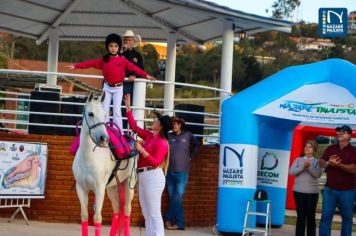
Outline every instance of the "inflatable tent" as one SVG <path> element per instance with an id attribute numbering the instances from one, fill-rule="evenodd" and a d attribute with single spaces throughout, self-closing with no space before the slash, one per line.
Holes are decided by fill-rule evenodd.
<path id="1" fill-rule="evenodd" d="M 247 200 L 252 198 L 257 188 L 266 190 L 272 206 L 272 226 L 283 226 L 284 220 L 286 203 L 288 172 L 293 131 L 298 124 L 308 123 L 317 126 L 335 127 L 339 124 L 356 124 L 356 66 L 349 62 L 338 59 L 331 59 L 325 61 L 287 68 L 271 76 L 249 88 L 226 100 L 222 104 L 218 199 L 217 210 L 217 229 L 221 232 L 242 232 L 246 208 Z M 264 219 L 257 217 L 257 223 L 264 223 Z M 257 211 L 262 211 L 261 206 L 257 206 Z"/>

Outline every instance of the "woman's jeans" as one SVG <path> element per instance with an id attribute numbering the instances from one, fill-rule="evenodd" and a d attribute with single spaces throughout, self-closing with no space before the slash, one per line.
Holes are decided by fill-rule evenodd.
<path id="1" fill-rule="evenodd" d="M 188 172 L 168 172 L 166 178 L 167 186 L 169 197 L 169 204 L 168 209 L 166 213 L 166 221 L 170 221 L 174 220 L 176 224 L 179 228 L 185 228 L 184 215 L 183 198 L 186 188 L 188 177 Z"/>
<path id="2" fill-rule="evenodd" d="M 139 199 L 145 221 L 145 225 L 146 229 L 145 232 L 145 236 L 164 236 L 164 227 L 161 210 L 161 199 L 162 195 L 165 185 L 165 177 L 163 172 L 161 168 L 156 168 L 156 169 L 143 172 L 138 174 L 139 182 Z"/>
<path id="3" fill-rule="evenodd" d="M 336 207 L 340 208 L 339 209 L 342 220 L 341 236 L 351 236 L 352 234 L 353 209 L 354 203 L 354 190 L 342 190 L 344 191 L 331 189 L 329 187 L 325 187 L 323 191 L 322 213 L 319 230 L 319 236 L 331 236 L 331 231 L 332 219 L 335 212 Z"/>

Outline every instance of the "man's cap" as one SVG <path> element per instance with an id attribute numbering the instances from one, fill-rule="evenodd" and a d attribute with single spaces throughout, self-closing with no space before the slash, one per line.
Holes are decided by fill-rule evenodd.
<path id="1" fill-rule="evenodd" d="M 341 131 L 345 131 L 350 134 L 352 134 L 352 130 L 349 126 L 345 125 L 342 126 L 338 127 L 334 130 L 338 131 L 336 132 Z"/>

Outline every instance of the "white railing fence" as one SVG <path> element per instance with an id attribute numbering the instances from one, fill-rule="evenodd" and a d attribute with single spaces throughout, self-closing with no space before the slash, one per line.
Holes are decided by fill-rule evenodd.
<path id="1" fill-rule="evenodd" d="M 76 123 L 63 122 L 65 117 L 75 120 L 80 120 L 81 114 L 68 112 L 42 112 L 30 110 L 30 104 L 39 103 L 44 106 L 79 106 L 83 107 L 85 105 L 84 101 L 85 94 L 68 94 L 62 93 L 60 101 L 39 100 L 31 99 L 31 92 L 35 89 L 21 89 L 21 92 L 11 91 L 11 88 L 0 91 L 0 131 L 18 132 L 29 133 L 29 126 L 47 126 L 55 129 L 70 128 L 74 130 Z M 156 110 L 163 113 L 168 112 L 175 114 L 198 115 L 203 117 L 204 122 L 200 123 L 192 122 L 186 122 L 187 125 L 203 127 L 204 132 L 199 134 L 195 133 L 194 136 L 215 140 L 219 140 L 220 116 L 219 110 L 208 112 L 201 112 L 186 110 L 170 110 L 162 108 L 164 94 L 159 98 L 146 98 L 147 82 L 154 84 L 154 86 L 160 86 L 166 84 L 173 84 L 176 86 L 193 88 L 223 93 L 227 92 L 217 88 L 208 87 L 208 86 L 160 81 L 148 81 L 144 79 L 136 79 L 134 85 L 134 93 L 133 108 L 135 119 L 143 125 L 143 122 L 152 122 L 153 118 L 149 115 L 150 111 Z M 103 76 L 85 75 L 66 73 L 55 73 L 39 71 L 11 70 L 0 69 L 0 86 L 1 84 L 1 78 L 11 75 L 26 75 L 26 77 L 32 76 L 36 77 L 51 74 L 60 77 L 66 77 L 102 79 Z M 191 98 L 174 98 L 175 104 L 184 102 L 191 104 L 198 103 L 204 105 L 205 101 L 218 103 L 216 107 L 219 107 L 219 97 L 206 97 L 200 98 L 195 97 Z M 41 115 L 49 117 L 56 117 L 57 122 L 48 123 L 30 122 L 29 117 L 33 115 Z M 71 102 L 63 101 L 67 96 L 72 96 L 77 98 L 81 98 L 82 102 Z M 151 101 L 158 105 L 156 107 L 148 106 Z M 127 118 L 123 117 L 124 121 Z"/>

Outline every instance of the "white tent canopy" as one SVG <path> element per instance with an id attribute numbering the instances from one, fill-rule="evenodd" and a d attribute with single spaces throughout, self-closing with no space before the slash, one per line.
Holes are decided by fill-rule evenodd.
<path id="1" fill-rule="evenodd" d="M 108 34 L 114 32 L 122 35 L 127 29 L 131 29 L 142 37 L 144 41 L 161 41 L 166 42 L 168 38 L 167 32 L 174 32 L 177 36 L 177 41 L 181 41 L 198 44 L 221 39 L 224 32 L 224 21 L 231 21 L 234 25 L 234 34 L 237 35 L 241 30 L 249 34 L 271 30 L 290 32 L 292 23 L 259 16 L 235 10 L 202 0 L 2 0 L 0 4 L 0 30 L 35 39 L 40 43 L 47 39 L 51 28 L 57 28 L 59 32 L 59 40 L 102 41 Z"/>
<path id="2" fill-rule="evenodd" d="M 122 35 L 126 30 L 130 29 L 141 36 L 144 41 L 167 42 L 167 54 L 165 80 L 171 84 L 165 84 L 164 95 L 164 108 L 170 111 L 174 109 L 174 92 L 176 49 L 177 42 L 201 44 L 222 39 L 223 43 L 222 48 L 221 75 L 220 88 L 226 92 L 220 94 L 222 101 L 231 93 L 233 50 L 233 39 L 242 31 L 250 34 L 272 30 L 290 32 L 292 23 L 268 18 L 246 13 L 225 7 L 203 0 L 0 0 L 0 30 L 14 34 L 32 38 L 39 44 L 48 39 L 48 72 L 57 72 L 58 62 L 58 46 L 60 40 L 103 41 L 108 34 L 115 33 Z M 145 82 L 136 81 L 133 93 L 142 95 L 138 101 L 134 99 L 133 104 L 139 107 L 144 106 L 144 102 L 146 87 Z M 57 86 L 57 76 L 48 74 L 47 79 L 47 86 Z M 144 116 L 143 110 L 138 110 L 135 117 L 140 118 Z M 136 95 L 134 98 L 139 99 Z"/>

